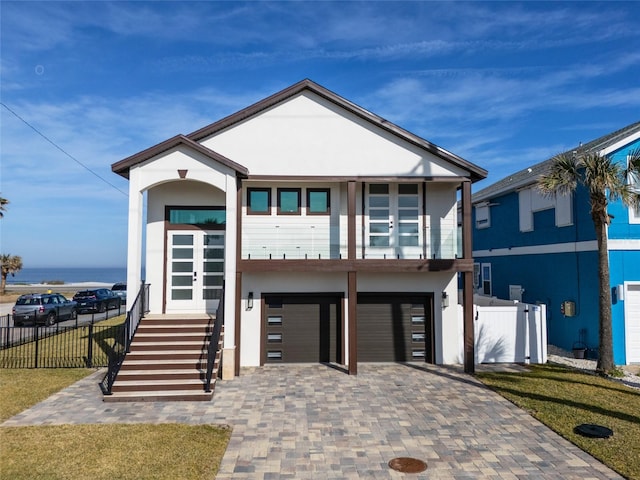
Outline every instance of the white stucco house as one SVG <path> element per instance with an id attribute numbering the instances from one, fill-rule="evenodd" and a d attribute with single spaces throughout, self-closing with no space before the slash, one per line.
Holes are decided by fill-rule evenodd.
<path id="1" fill-rule="evenodd" d="M 307 79 L 188 135 L 179 135 L 111 165 L 113 171 L 129 180 L 128 285 L 132 291 L 141 283 L 141 267 L 145 258 L 150 314 L 175 316 L 214 313 L 224 288 L 225 314 L 222 376 L 227 379 L 239 374 L 240 367 L 292 362 L 331 362 L 356 375 L 358 362 L 415 361 L 442 364 L 464 363 L 466 371 L 473 371 L 473 261 L 471 257 L 471 184 L 486 177 L 487 171 L 389 122 Z M 458 274 L 463 277 L 464 357 L 460 359 L 458 317 Z M 462 203 L 462 229 L 458 228 L 457 198 Z"/>

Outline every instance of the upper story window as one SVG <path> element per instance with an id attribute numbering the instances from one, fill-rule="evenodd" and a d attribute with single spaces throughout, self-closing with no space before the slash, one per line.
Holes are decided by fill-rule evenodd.
<path id="1" fill-rule="evenodd" d="M 278 214 L 283 215 L 299 215 L 301 206 L 301 188 L 277 188 L 277 200 Z"/>
<path id="2" fill-rule="evenodd" d="M 555 213 L 555 227 L 561 227 L 568 226 L 573 224 L 572 204 L 572 194 L 564 195 L 546 196 L 542 194 L 535 188 L 527 188 L 519 192 L 519 228 L 521 232 L 529 232 L 534 230 L 534 213 L 550 209 L 554 209 Z"/>
<path id="3" fill-rule="evenodd" d="M 487 203 L 483 203 L 475 206 L 475 225 L 477 229 L 487 228 L 491 226 L 489 204 Z"/>
<path id="4" fill-rule="evenodd" d="M 638 204 L 629 206 L 629 223 L 640 224 L 640 201 Z M 629 174 L 628 183 L 637 194 L 640 195 L 640 175 L 634 172 Z M 628 164 L 631 160 L 631 155 L 627 155 L 627 160 Z"/>
<path id="5" fill-rule="evenodd" d="M 325 215 L 330 213 L 330 190 L 325 188 L 321 189 L 313 189 L 309 188 L 306 193 L 307 197 L 307 215 Z"/>
<path id="6" fill-rule="evenodd" d="M 247 214 L 260 215 L 271 215 L 271 188 L 247 188 Z"/>

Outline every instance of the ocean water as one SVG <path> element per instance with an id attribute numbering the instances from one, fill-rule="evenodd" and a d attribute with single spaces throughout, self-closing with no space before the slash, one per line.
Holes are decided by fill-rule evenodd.
<path id="1" fill-rule="evenodd" d="M 24 268 L 18 272 L 13 276 L 9 275 L 7 278 L 7 284 L 37 284 L 55 281 L 67 284 L 72 283 L 92 282 L 99 283 L 109 283 L 126 282 L 126 267 L 98 268 L 83 268 L 77 267 L 75 268 Z"/>

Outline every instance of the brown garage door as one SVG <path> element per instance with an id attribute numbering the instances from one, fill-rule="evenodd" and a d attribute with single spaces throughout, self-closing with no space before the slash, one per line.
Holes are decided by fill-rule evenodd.
<path id="1" fill-rule="evenodd" d="M 341 298 L 336 295 L 281 295 L 272 294 L 265 295 L 264 322 L 264 334 L 263 363 L 335 362 L 342 363 L 341 312 Z"/>
<path id="2" fill-rule="evenodd" d="M 433 363 L 432 295 L 418 294 L 359 294 L 357 310 L 357 357 L 359 362 L 394 362 L 423 361 L 429 363 Z"/>

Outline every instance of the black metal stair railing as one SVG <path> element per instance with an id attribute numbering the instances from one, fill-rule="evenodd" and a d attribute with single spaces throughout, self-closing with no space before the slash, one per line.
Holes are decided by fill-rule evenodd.
<path id="1" fill-rule="evenodd" d="M 114 344 L 112 352 L 109 356 L 108 369 L 106 375 L 99 384 L 104 395 L 111 395 L 114 382 L 126 355 L 129 351 L 131 342 L 134 336 L 140 321 L 149 310 L 149 298 L 148 294 L 150 285 L 143 283 L 130 309 L 127 313 L 126 319 L 122 326 L 120 337 Z"/>
<path id="2" fill-rule="evenodd" d="M 218 351 L 219 342 L 221 333 L 221 329 L 224 322 L 224 287 L 223 287 L 218 307 L 216 313 L 216 317 L 214 323 L 214 328 L 211 336 L 207 354 L 207 369 L 205 383 L 205 390 L 207 393 L 212 391 L 211 386 L 212 379 L 215 362 Z"/>

